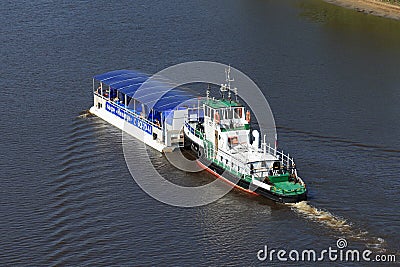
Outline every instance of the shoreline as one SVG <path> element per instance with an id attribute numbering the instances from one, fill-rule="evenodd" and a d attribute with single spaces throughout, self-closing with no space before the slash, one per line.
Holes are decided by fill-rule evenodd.
<path id="1" fill-rule="evenodd" d="M 351 9 L 368 14 L 393 19 L 400 20 L 400 5 L 391 4 L 377 0 L 324 0 L 325 2 L 336 5 L 346 8 Z"/>

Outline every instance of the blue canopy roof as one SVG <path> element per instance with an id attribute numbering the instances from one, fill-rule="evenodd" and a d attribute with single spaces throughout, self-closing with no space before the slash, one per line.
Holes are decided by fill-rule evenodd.
<path id="1" fill-rule="evenodd" d="M 185 105 L 196 105 L 197 103 L 195 94 L 181 88 L 177 88 L 174 84 L 161 77 L 149 79 L 148 75 L 139 72 L 128 70 L 117 70 L 94 76 L 94 79 L 100 81 L 121 93 L 140 101 L 149 107 L 160 112 L 175 109 L 180 104 L 185 102 Z"/>
<path id="2" fill-rule="evenodd" d="M 101 81 L 104 83 L 106 83 L 106 79 L 107 80 L 114 77 L 122 76 L 125 74 L 130 74 L 130 73 L 137 76 L 139 75 L 139 72 L 133 72 L 129 70 L 114 70 L 116 71 L 112 71 L 102 74 L 101 74 L 94 76 L 94 79 Z"/>

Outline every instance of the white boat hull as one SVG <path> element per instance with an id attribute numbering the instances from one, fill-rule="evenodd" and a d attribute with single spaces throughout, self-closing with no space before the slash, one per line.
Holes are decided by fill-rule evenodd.
<path id="1" fill-rule="evenodd" d="M 129 123 L 128 123 L 123 119 L 107 110 L 106 109 L 106 102 L 110 102 L 99 97 L 95 96 L 95 103 L 102 103 L 101 109 L 96 106 L 92 106 L 89 111 L 93 114 L 104 120 L 127 133 L 132 136 L 136 138 L 140 141 L 153 148 L 162 153 L 167 146 L 158 139 L 154 139 L 153 134 L 150 134 L 144 131 L 140 128 Z M 162 137 L 162 131 L 156 127 L 152 127 L 152 133 L 156 133 L 158 137 Z M 146 120 L 141 120 L 144 122 Z"/>

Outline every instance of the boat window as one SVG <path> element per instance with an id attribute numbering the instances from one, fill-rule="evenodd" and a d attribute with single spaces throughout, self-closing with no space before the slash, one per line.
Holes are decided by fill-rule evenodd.
<path id="1" fill-rule="evenodd" d="M 239 143 L 238 136 L 231 136 L 233 137 L 229 137 L 228 140 L 229 144 L 234 145 L 240 144 Z"/>
<path id="2" fill-rule="evenodd" d="M 229 110 L 227 110 L 228 119 L 233 119 L 233 110 L 231 109 Z"/>
<path id="3" fill-rule="evenodd" d="M 242 108 L 235 108 L 234 114 L 234 118 L 236 119 L 240 119 L 241 117 L 242 112 Z"/>
<path id="4" fill-rule="evenodd" d="M 129 107 L 133 107 L 133 100 L 131 104 L 131 102 L 132 98 L 128 96 L 127 97 L 127 101 L 126 105 Z"/>

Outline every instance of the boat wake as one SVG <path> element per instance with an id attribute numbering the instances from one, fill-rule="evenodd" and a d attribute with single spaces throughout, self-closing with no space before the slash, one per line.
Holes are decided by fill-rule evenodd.
<path id="1" fill-rule="evenodd" d="M 346 233 L 350 232 L 351 228 L 351 224 L 345 219 L 334 215 L 328 211 L 321 210 L 314 207 L 305 201 L 302 201 L 297 203 L 289 204 L 294 211 L 310 219 L 321 223 L 329 227 L 337 230 L 342 233 Z"/>
<path id="2" fill-rule="evenodd" d="M 90 112 L 88 109 L 86 110 L 81 111 L 77 117 L 78 118 L 85 118 L 95 116 L 91 113 Z"/>
<path id="3" fill-rule="evenodd" d="M 77 265 L 71 262 L 83 262 L 90 259 L 87 252 L 93 248 L 93 244 L 98 244 L 104 241 L 101 233 L 107 232 L 108 238 L 114 239 L 118 232 L 105 229 L 114 223 L 111 215 L 102 213 L 103 207 L 95 203 L 100 203 L 108 182 L 102 177 L 110 177 L 114 175 L 112 168 L 106 166 L 99 158 L 98 150 L 107 151 L 107 141 L 110 137 L 109 132 L 93 130 L 109 126 L 101 120 L 79 119 L 90 117 L 89 112 L 81 112 L 80 118 L 75 118 L 68 127 L 69 131 L 64 134 L 64 142 L 59 144 L 63 150 L 56 159 L 59 164 L 59 170 L 49 182 L 49 194 L 53 201 L 48 207 L 47 226 L 49 233 L 47 237 L 48 247 L 44 265 Z M 102 254 L 106 248 L 101 248 L 102 252 L 95 251 Z"/>
<path id="4" fill-rule="evenodd" d="M 328 211 L 323 210 L 315 207 L 310 204 L 306 201 L 303 201 L 298 203 L 288 204 L 295 212 L 308 219 L 315 222 L 323 225 L 335 231 L 340 234 L 344 237 L 349 240 L 360 241 L 365 243 L 366 247 L 377 250 L 381 252 L 385 252 L 385 239 L 378 237 L 373 237 L 368 235 L 368 231 L 363 231 L 358 229 L 352 225 L 352 223 L 345 219 L 335 215 Z"/>

